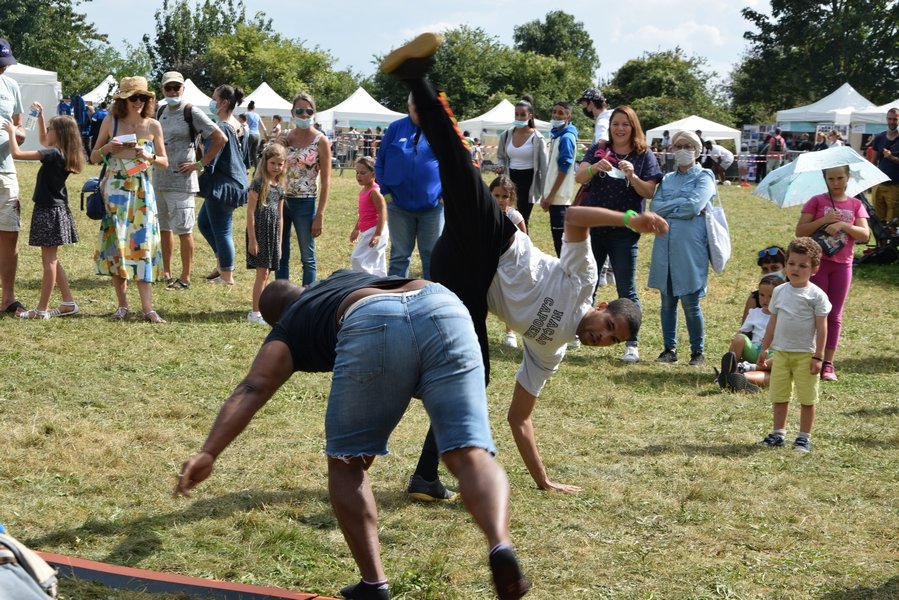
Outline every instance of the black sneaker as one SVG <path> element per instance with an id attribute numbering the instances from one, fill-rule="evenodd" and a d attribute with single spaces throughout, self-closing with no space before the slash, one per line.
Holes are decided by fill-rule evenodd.
<path id="1" fill-rule="evenodd" d="M 661 363 L 675 363 L 678 359 L 676 351 L 672 349 L 665 349 L 657 358 L 656 362 Z"/>
<path id="2" fill-rule="evenodd" d="M 740 373 L 730 373 L 726 378 L 727 385 L 732 391 L 739 392 L 743 392 L 751 394 L 756 394 L 761 392 L 760 388 L 755 383 L 749 382 L 744 374 Z"/>
<path id="3" fill-rule="evenodd" d="M 689 362 L 689 366 L 702 366 L 705 362 L 705 358 L 703 352 L 695 352 L 691 353 L 691 357 Z"/>
<path id="4" fill-rule="evenodd" d="M 340 590 L 340 594 L 346 599 L 351 600 L 389 600 L 390 597 L 388 585 L 386 583 L 378 587 L 364 583 L 361 579 L 359 583 L 346 586 Z"/>
<path id="5" fill-rule="evenodd" d="M 456 497 L 457 493 L 449 489 L 438 479 L 430 482 L 426 480 L 418 474 L 413 474 L 410 478 L 407 493 L 413 499 L 426 502 L 445 501 L 451 501 Z"/>
<path id="6" fill-rule="evenodd" d="M 758 443 L 759 446 L 763 446 L 771 448 L 778 447 L 783 447 L 785 444 L 785 440 L 783 436 L 771 432 L 768 436 Z"/>
<path id="7" fill-rule="evenodd" d="M 403 80 L 422 79 L 428 74 L 433 62 L 433 56 L 445 39 L 441 34 L 428 32 L 420 35 L 406 44 L 394 50 L 383 59 L 380 66 L 381 71 Z"/>
<path id="8" fill-rule="evenodd" d="M 721 388 L 725 388 L 727 384 L 727 376 L 737 371 L 737 362 L 735 353 L 731 352 L 725 352 L 721 359 L 721 370 L 718 377 L 718 383 Z"/>
<path id="9" fill-rule="evenodd" d="M 516 600 L 524 596 L 529 590 L 529 583 L 522 573 L 515 552 L 510 548 L 501 548 L 492 553 L 488 558 L 497 595 L 500 600 Z"/>
<path id="10" fill-rule="evenodd" d="M 796 451 L 806 453 L 810 453 L 810 442 L 809 438 L 803 437 L 797 437 L 792 448 Z"/>

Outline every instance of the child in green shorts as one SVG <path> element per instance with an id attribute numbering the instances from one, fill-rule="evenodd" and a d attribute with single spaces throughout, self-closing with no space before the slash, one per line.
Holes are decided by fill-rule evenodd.
<path id="1" fill-rule="evenodd" d="M 822 355 L 826 338 L 827 323 L 826 318 L 832 307 L 825 292 L 808 280 L 819 268 L 821 260 L 821 247 L 808 236 L 793 239 L 787 250 L 786 272 L 789 282 L 774 289 L 768 309 L 771 314 L 757 361 L 757 367 L 765 364 L 769 349 L 778 351 L 772 358 L 770 382 L 770 397 L 773 404 L 773 431 L 758 444 L 768 447 L 785 446 L 786 425 L 790 399 L 794 395 L 801 405 L 799 433 L 794 443 L 794 449 L 806 453 L 810 451 L 810 434 L 815 415 L 819 375 L 822 365 Z"/>

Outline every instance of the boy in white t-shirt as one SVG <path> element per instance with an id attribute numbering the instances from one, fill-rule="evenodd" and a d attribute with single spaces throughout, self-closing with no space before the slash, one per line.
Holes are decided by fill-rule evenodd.
<path id="1" fill-rule="evenodd" d="M 827 316 L 832 307 L 825 292 L 808 280 L 819 268 L 821 260 L 821 247 L 808 236 L 793 239 L 787 250 L 786 273 L 790 282 L 775 288 L 769 306 L 770 317 L 757 362 L 758 367 L 764 364 L 769 348 L 777 351 L 772 360 L 770 396 L 773 406 L 773 431 L 758 444 L 769 448 L 785 446 L 786 426 L 790 399 L 793 393 L 801 405 L 799 433 L 794 443 L 794 449 L 806 453 L 810 451 L 810 434 L 816 411 L 818 384 L 827 329 Z"/>

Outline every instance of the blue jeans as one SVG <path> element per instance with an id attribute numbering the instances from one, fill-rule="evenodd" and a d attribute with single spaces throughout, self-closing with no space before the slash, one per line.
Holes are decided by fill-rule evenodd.
<path id="1" fill-rule="evenodd" d="M 332 383 L 326 414 L 326 454 L 330 457 L 351 457 L 387 454 L 387 440 L 405 412 L 412 397 L 421 398 L 432 425 L 440 454 L 459 448 L 476 447 L 495 453 L 488 419 L 484 374 L 479 345 L 468 310 L 450 291 L 440 284 L 430 284 L 421 290 L 397 295 L 374 295 L 361 300 L 343 320 L 338 332 Z"/>
<path id="2" fill-rule="evenodd" d="M 388 206 L 388 212 L 389 234 L 391 245 L 388 275 L 392 276 L 409 277 L 410 259 L 417 240 L 422 266 L 422 279 L 431 279 L 430 266 L 432 251 L 435 244 L 443 229 L 444 223 L 444 208 L 442 204 L 430 209 L 418 212 L 411 212 L 398 207 L 392 201 Z"/>
<path id="3" fill-rule="evenodd" d="M 622 227 L 599 227 L 590 229 L 591 246 L 597 266 L 601 268 L 608 256 L 615 276 L 618 298 L 627 298 L 633 301 L 640 308 L 640 304 L 636 286 L 636 273 L 638 250 L 639 234 Z M 638 346 L 638 338 L 635 336 L 626 341 L 626 346 Z"/>
<path id="4" fill-rule="evenodd" d="M 661 306 L 660 315 L 665 349 L 677 350 L 677 309 L 678 299 L 681 302 L 686 321 L 691 350 L 691 354 L 704 353 L 704 317 L 700 305 L 700 291 L 678 297 L 662 292 L 661 297 Z"/>
<path id="5" fill-rule="evenodd" d="M 303 272 L 302 279 L 302 285 L 308 285 L 315 281 L 317 275 L 314 238 L 312 234 L 312 224 L 315 212 L 315 197 L 297 198 L 287 197 L 283 212 L 283 226 L 281 256 L 279 267 L 275 272 L 276 279 L 289 279 L 290 273 L 289 263 L 290 259 L 291 243 L 290 236 L 291 224 L 296 230 L 296 235 L 300 251 Z"/>
<path id="6" fill-rule="evenodd" d="M 232 231 L 233 227 L 233 213 L 235 208 L 225 205 L 213 199 L 204 199 L 197 218 L 198 229 L 211 247 L 216 257 L 221 271 L 234 271 L 235 259 L 235 250 Z"/>

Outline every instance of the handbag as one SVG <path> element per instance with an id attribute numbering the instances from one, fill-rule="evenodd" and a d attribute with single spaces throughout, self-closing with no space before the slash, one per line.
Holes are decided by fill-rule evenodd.
<path id="1" fill-rule="evenodd" d="M 45 600 L 49 598 L 55 598 L 57 594 L 57 582 L 56 571 L 39 556 L 13 537 L 6 534 L 0 534 L 0 596 L 12 598 L 19 600 Z"/>
<path id="2" fill-rule="evenodd" d="M 819 244 L 823 253 L 828 257 L 833 256 L 845 247 L 845 241 L 840 237 L 831 235 L 826 232 L 827 225 L 816 230 L 810 237 Z M 836 211 L 835 204 L 831 196 L 831 201 L 834 211 Z"/>
<path id="3" fill-rule="evenodd" d="M 720 197 L 716 190 L 717 205 L 713 202 L 704 212 L 705 218 L 710 262 L 714 272 L 720 274 L 724 269 L 731 255 L 732 247 L 728 225 Z"/>
<path id="4" fill-rule="evenodd" d="M 107 211 L 106 206 L 106 200 L 103 193 L 102 185 L 107 169 L 107 162 L 105 158 L 98 178 L 90 178 L 83 184 L 81 192 L 81 208 L 85 210 L 88 217 L 92 220 L 101 220 L 105 215 Z M 116 118 L 114 121 L 114 130 L 112 136 L 116 136 L 118 122 Z M 89 194 L 88 195 L 85 202 L 85 194 Z"/>

